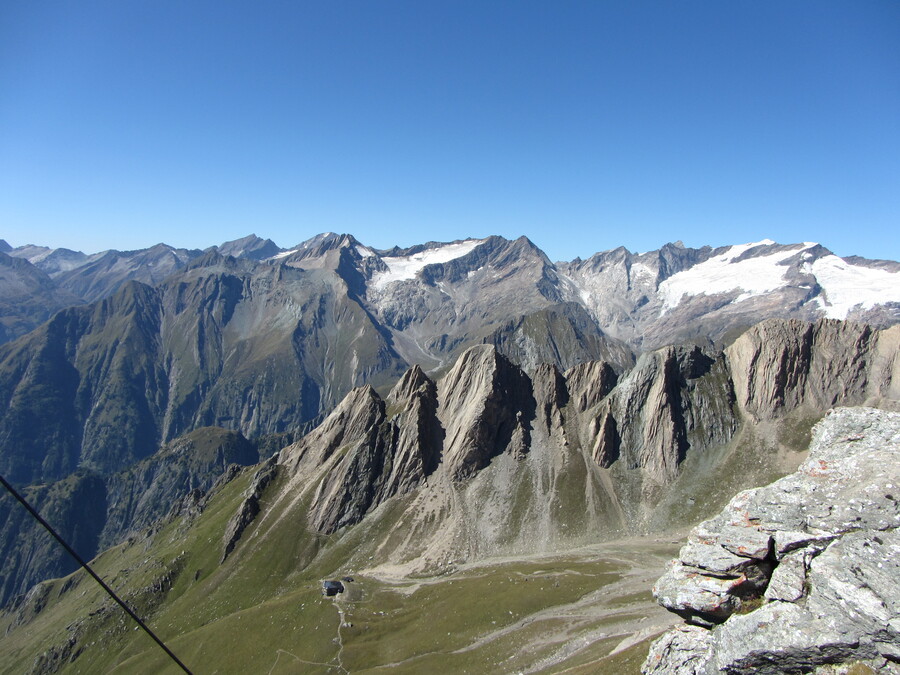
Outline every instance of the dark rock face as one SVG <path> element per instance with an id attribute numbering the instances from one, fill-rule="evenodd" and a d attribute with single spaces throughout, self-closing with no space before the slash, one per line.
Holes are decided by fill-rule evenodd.
<path id="1" fill-rule="evenodd" d="M 729 371 L 720 355 L 706 353 L 697 347 L 683 348 L 669 347 L 642 355 L 633 370 L 621 379 L 600 404 L 588 430 L 591 437 L 588 441 L 599 463 L 609 465 L 613 457 L 622 459 L 631 468 L 641 467 L 650 481 L 662 487 L 673 480 L 688 448 L 702 449 L 727 443 L 735 432 L 738 421 L 734 410 Z M 581 394 L 585 406 L 591 399 L 587 394 Z"/>
<path id="2" fill-rule="evenodd" d="M 246 491 L 237 512 L 228 522 L 223 538 L 223 551 L 220 561 L 220 565 L 227 559 L 241 538 L 246 528 L 253 522 L 260 511 L 260 500 L 267 487 L 277 475 L 278 469 L 274 457 L 263 464 L 261 468 L 256 471 L 250 485 Z"/>
<path id="3" fill-rule="evenodd" d="M 657 583 L 653 591 L 661 604 L 706 628 L 679 629 L 656 641 L 644 666 L 643 673 L 773 673 L 808 672 L 827 664 L 865 662 L 880 672 L 894 672 L 900 659 L 900 597 L 896 584 L 900 568 L 895 552 L 900 545 L 900 506 L 894 494 L 900 478 L 900 414 L 865 408 L 836 409 L 817 425 L 809 456 L 798 471 L 766 487 L 739 493 L 721 514 L 695 528 L 670 570 Z M 762 596 L 765 604 L 747 614 L 735 614 L 748 598 Z"/>
<path id="4" fill-rule="evenodd" d="M 204 494 L 233 466 L 250 466 L 259 462 L 259 455 L 255 447 L 240 434 L 229 430 L 208 427 L 198 429 L 166 445 L 152 456 L 123 471 L 106 478 L 109 502 L 99 547 L 102 550 L 146 529 L 170 512 L 179 499 L 194 491 Z"/>

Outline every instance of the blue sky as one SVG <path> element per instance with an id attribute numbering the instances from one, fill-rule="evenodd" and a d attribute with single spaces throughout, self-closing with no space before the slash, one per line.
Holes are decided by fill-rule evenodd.
<path id="1" fill-rule="evenodd" d="M 553 259 L 568 259 L 619 246 L 646 251 L 678 238 L 692 246 L 738 243 L 769 237 L 781 242 L 819 241 L 839 254 L 900 259 L 900 3 L 893 0 L 709 2 L 445 2 L 413 0 L 241 2 L 11 0 L 0 4 L 0 236 L 14 245 L 35 243 L 90 250 L 142 248 L 160 242 L 197 249 L 254 232 L 287 247 L 322 231 L 350 232 L 376 248 L 495 234 L 529 237 Z"/>

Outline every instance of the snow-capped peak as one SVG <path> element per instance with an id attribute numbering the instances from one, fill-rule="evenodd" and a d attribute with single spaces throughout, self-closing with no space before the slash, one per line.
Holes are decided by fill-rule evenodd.
<path id="1" fill-rule="evenodd" d="M 390 257 L 385 257 L 381 259 L 388 267 L 388 271 L 379 273 L 373 276 L 371 284 L 373 288 L 380 289 L 393 282 L 411 279 L 415 277 L 416 273 L 428 265 L 448 262 L 468 254 L 484 241 L 483 239 L 470 239 L 460 242 L 445 244 L 406 256 Z"/>
<path id="2" fill-rule="evenodd" d="M 738 260 L 745 252 L 757 247 L 775 245 L 774 241 L 765 239 L 759 242 L 731 246 L 724 252 L 686 270 L 677 273 L 660 283 L 659 290 L 663 312 L 677 306 L 684 296 L 710 295 L 740 291 L 739 296 L 733 301 L 738 302 L 773 291 L 785 285 L 786 266 L 780 263 L 815 245 L 809 243 L 770 253 Z"/>

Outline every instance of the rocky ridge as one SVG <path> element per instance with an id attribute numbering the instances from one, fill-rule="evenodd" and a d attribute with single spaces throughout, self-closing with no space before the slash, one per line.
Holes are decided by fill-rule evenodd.
<path id="1" fill-rule="evenodd" d="M 642 671 L 646 674 L 779 673 L 808 672 L 834 664 L 863 664 L 879 672 L 900 672 L 900 599 L 895 582 L 900 576 L 900 495 L 900 414 L 867 408 L 841 408 L 831 411 L 816 427 L 808 456 L 797 471 L 765 487 L 740 492 L 718 516 L 697 526 L 668 571 L 653 588 L 659 603 L 686 618 L 690 625 L 670 631 L 655 642 Z"/>
<path id="2" fill-rule="evenodd" d="M 372 387 L 355 388 L 310 435 L 281 451 L 279 461 L 287 478 L 269 503 L 309 504 L 306 520 L 311 530 L 328 534 L 386 512 L 379 507 L 391 503 L 407 515 L 403 522 L 417 534 L 396 545 L 390 559 L 426 569 L 440 559 L 467 559 L 529 551 L 536 545 L 575 545 L 593 538 L 660 528 L 677 521 L 682 505 L 669 499 L 672 494 L 701 494 L 709 483 L 745 486 L 747 480 L 783 471 L 778 446 L 795 441 L 754 440 L 753 433 L 824 413 L 822 400 L 898 407 L 891 378 L 896 366 L 880 349 L 891 344 L 900 328 L 879 332 L 830 320 L 813 324 L 774 321 L 755 327 L 723 353 L 695 347 L 669 347 L 643 355 L 633 369 L 619 377 L 608 363 L 590 362 L 562 372 L 549 363 L 529 374 L 487 344 L 469 348 L 436 383 L 417 367 L 407 373 L 384 400 Z M 819 362 L 792 352 L 792 345 L 811 333 L 837 362 L 855 352 L 861 364 L 853 377 L 808 390 Z M 755 376 L 777 381 L 782 375 L 763 369 L 748 379 L 741 369 L 752 352 L 758 362 L 777 362 L 796 375 L 776 401 Z M 743 557 L 738 568 L 761 584 L 771 562 L 765 541 L 755 549 L 757 570 Z M 736 474 L 727 467 L 746 453 L 752 453 L 757 473 Z M 862 339 L 875 346 L 858 354 Z M 753 387 L 739 388 L 735 382 L 753 381 Z M 582 525 L 572 527 L 576 512 Z M 753 592 L 747 582 L 740 593 Z"/>

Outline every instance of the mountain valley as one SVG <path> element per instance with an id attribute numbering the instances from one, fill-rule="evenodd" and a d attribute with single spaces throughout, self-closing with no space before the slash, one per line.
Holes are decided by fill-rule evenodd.
<path id="1" fill-rule="evenodd" d="M 442 667 L 478 672 L 638 672 L 652 638 L 678 619 L 655 606 L 649 588 L 690 527 L 721 510 L 738 491 L 775 481 L 803 464 L 814 425 L 834 406 L 868 406 L 900 412 L 900 263 L 837 258 L 819 244 L 756 244 L 692 250 L 675 243 L 641 255 L 619 249 L 555 264 L 527 239 L 486 238 L 377 251 L 346 235 L 324 234 L 286 250 L 254 236 L 198 252 L 159 246 L 140 252 L 94 254 L 27 246 L 0 252 L 0 284 L 44 290 L 2 311 L 9 338 L 0 347 L 0 468 L 151 623 L 197 672 L 420 672 Z M 2 672 L 161 672 L 165 655 L 126 625 L 120 614 L 9 500 L 0 501 Z M 321 597 L 322 579 L 354 577 L 335 599 Z"/>

